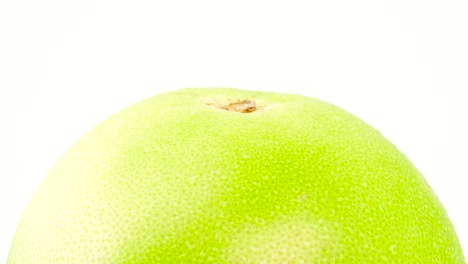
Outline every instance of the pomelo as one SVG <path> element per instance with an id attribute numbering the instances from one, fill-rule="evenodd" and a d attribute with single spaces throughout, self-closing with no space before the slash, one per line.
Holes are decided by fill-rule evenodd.
<path id="1" fill-rule="evenodd" d="M 228 89 L 201 89 L 180 90 L 159 95 L 136 104 L 114 115 L 87 134 L 69 149 L 44 180 L 28 206 L 15 234 L 8 260 L 9 264 L 44 263 L 354 263 L 466 263 L 460 244 L 445 210 L 420 173 L 404 155 L 377 131 L 353 115 L 333 105 L 306 96 Z"/>

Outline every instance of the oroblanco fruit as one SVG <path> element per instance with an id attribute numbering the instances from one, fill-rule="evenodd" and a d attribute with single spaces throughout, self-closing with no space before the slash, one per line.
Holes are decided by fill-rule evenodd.
<path id="1" fill-rule="evenodd" d="M 15 234 L 8 260 L 10 264 L 45 263 L 334 263 L 466 263 L 453 227 L 443 207 L 420 173 L 401 152 L 377 131 L 353 115 L 333 105 L 306 96 L 228 89 L 185 89 L 159 95 L 136 104 L 114 115 L 87 134 L 69 149 L 44 180 L 28 206 Z"/>

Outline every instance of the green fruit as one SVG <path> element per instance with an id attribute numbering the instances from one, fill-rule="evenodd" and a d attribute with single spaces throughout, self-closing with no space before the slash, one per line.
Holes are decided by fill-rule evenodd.
<path id="1" fill-rule="evenodd" d="M 318 100 L 298 95 L 256 92 L 233 89 L 186 89 L 159 95 L 136 104 L 111 117 L 82 138 L 61 158 L 35 194 L 20 223 L 9 254 L 8 263 L 243 263 L 466 263 L 458 239 L 443 207 L 422 176 L 409 160 L 376 130 L 340 108 Z"/>

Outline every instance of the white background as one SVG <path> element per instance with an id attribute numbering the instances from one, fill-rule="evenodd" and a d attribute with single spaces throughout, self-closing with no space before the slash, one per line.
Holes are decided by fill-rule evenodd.
<path id="1" fill-rule="evenodd" d="M 341 1 L 220 1 L 87 1 L 39 1 L 1 0 L 0 6 L 0 263 L 5 260 L 14 231 L 22 213 L 36 187 L 62 153 L 77 139 L 112 113 L 152 95 L 185 87 L 226 87 L 305 94 L 337 104 L 360 117 L 378 129 L 405 153 L 423 173 L 447 209 L 466 253 L 468 249 L 468 152 L 468 116 L 468 7 L 466 1 L 438 0 L 365 1 L 361 0 Z"/>

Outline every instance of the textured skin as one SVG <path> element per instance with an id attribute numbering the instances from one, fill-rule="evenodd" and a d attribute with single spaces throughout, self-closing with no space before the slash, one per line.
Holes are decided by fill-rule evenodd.
<path id="1" fill-rule="evenodd" d="M 136 104 L 111 117 L 82 138 L 63 156 L 45 179 L 31 201 L 17 230 L 8 259 L 9 264 L 74 263 L 393 263 L 465 263 L 458 239 L 443 207 L 422 176 L 406 157 L 378 132 L 354 116 L 335 106 L 305 96 L 255 92 L 233 89 L 185 89 L 159 95 Z M 259 109 L 251 113 L 241 113 L 218 108 L 243 99 L 255 101 Z"/>

